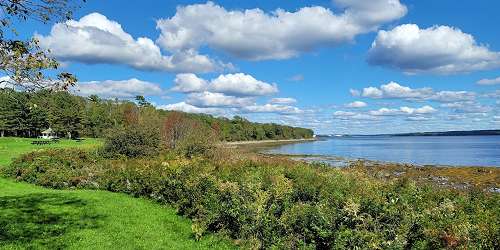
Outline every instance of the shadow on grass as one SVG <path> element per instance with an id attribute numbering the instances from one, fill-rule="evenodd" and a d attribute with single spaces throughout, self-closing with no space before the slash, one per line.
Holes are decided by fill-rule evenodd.
<path id="1" fill-rule="evenodd" d="M 103 218 L 90 209 L 85 201 L 77 198 L 73 196 L 60 194 L 31 194 L 29 195 L 0 197 L 0 247 L 3 245 L 12 245 L 24 248 L 30 248 L 38 246 L 43 246 L 44 248 L 57 249 L 64 248 L 70 240 L 78 240 L 73 236 L 68 233 L 82 229 L 94 228 L 98 227 L 99 221 Z"/>

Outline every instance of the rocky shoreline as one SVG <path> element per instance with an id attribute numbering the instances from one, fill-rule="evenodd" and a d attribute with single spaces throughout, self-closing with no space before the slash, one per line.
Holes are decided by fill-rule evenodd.
<path id="1" fill-rule="evenodd" d="M 299 156 L 287 155 L 290 159 L 302 161 L 310 163 L 321 163 L 340 168 L 344 171 L 356 171 L 365 173 L 373 177 L 386 180 L 393 180 L 407 178 L 415 181 L 419 183 L 435 185 L 441 187 L 462 190 L 478 188 L 484 191 L 500 193 L 500 168 L 489 166 L 457 166 L 435 165 L 423 165 L 399 163 L 385 162 L 360 159 L 348 159 L 343 157 L 327 156 Z"/>

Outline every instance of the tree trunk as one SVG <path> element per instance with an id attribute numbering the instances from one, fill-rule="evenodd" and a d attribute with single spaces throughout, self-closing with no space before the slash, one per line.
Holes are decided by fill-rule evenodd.
<path id="1" fill-rule="evenodd" d="M 1 136 L 0 137 L 4 137 L 5 131 L 3 130 L 1 130 L 0 133 Z"/>
<path id="2" fill-rule="evenodd" d="M 67 132 L 67 135 L 68 139 L 72 139 L 72 137 L 71 132 Z"/>

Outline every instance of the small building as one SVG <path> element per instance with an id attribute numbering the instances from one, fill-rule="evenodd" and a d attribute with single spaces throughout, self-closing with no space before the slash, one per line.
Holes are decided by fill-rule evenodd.
<path id="1" fill-rule="evenodd" d="M 56 138 L 56 134 L 54 132 L 51 128 L 48 128 L 48 129 L 41 132 L 42 136 L 40 136 L 40 138 L 47 139 L 51 139 Z"/>

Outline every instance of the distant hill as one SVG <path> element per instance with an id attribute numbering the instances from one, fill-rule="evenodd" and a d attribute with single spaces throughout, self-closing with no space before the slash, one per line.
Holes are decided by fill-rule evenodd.
<path id="1" fill-rule="evenodd" d="M 328 138 L 341 137 L 353 137 L 376 136 L 466 136 L 489 135 L 500 135 L 500 129 L 498 130 L 481 130 L 459 131 L 454 131 L 432 132 L 418 132 L 408 133 L 390 134 L 386 134 L 364 135 L 323 135 L 317 135 L 318 140 L 319 139 L 324 138 L 324 139 Z"/>
<path id="2" fill-rule="evenodd" d="M 464 136 L 485 135 L 500 135 L 500 130 L 472 130 L 470 131 L 454 131 L 434 132 L 419 132 L 411 133 L 391 134 L 394 136 Z"/>

